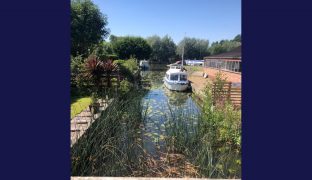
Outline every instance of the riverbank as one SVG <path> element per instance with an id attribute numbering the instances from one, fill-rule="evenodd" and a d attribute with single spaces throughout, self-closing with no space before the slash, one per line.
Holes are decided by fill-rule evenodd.
<path id="1" fill-rule="evenodd" d="M 167 69 L 159 67 L 163 70 L 142 71 L 141 74 L 143 82 L 150 82 L 150 89 L 138 89 L 131 86 L 131 90 L 118 97 L 101 114 L 98 120 L 94 121 L 77 142 L 71 147 L 72 170 L 72 176 L 110 176 L 123 177 L 127 176 L 146 177 L 172 177 L 179 178 L 183 177 L 218 178 L 240 178 L 240 147 L 237 143 L 240 132 L 237 128 L 239 114 L 231 111 L 231 107 L 221 111 L 215 107 L 212 112 L 208 101 L 199 104 L 189 92 L 179 92 L 171 91 L 163 86 L 163 78 Z M 203 93 L 203 89 L 208 81 L 202 77 L 198 69 L 192 69 L 190 76 L 196 90 Z M 203 114 L 202 108 L 208 109 Z"/>
<path id="2" fill-rule="evenodd" d="M 203 75 L 204 73 L 202 67 L 196 66 L 186 66 L 186 68 L 188 72 L 188 79 L 190 82 L 192 87 L 192 91 L 196 97 L 200 99 L 201 100 L 203 100 L 204 96 L 204 90 L 208 83 L 212 82 L 212 80 L 208 78 L 204 78 Z"/>

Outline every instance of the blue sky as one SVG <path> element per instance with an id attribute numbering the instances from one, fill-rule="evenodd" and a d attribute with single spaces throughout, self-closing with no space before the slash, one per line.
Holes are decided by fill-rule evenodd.
<path id="1" fill-rule="evenodd" d="M 172 37 L 177 44 L 184 36 L 208 39 L 210 43 L 214 41 L 218 41 L 224 39 L 233 39 L 237 34 L 241 34 L 241 0 L 92 0 L 100 8 L 101 12 L 108 16 L 108 27 L 113 35 L 119 36 L 132 35 L 144 37 L 155 35 L 163 36 L 167 34 Z"/>

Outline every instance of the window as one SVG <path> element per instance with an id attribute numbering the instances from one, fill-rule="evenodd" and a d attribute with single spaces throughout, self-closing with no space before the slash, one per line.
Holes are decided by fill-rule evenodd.
<path id="1" fill-rule="evenodd" d="M 182 74 L 180 76 L 180 81 L 186 81 L 187 80 L 187 76 Z"/>
<path id="2" fill-rule="evenodd" d="M 178 77 L 180 77 L 176 74 L 171 74 L 170 76 L 170 80 L 174 81 L 178 81 Z"/>
<path id="3" fill-rule="evenodd" d="M 234 67 L 235 72 L 239 72 L 239 66 L 240 62 L 236 61 L 235 64 L 235 69 Z"/>
<path id="4" fill-rule="evenodd" d="M 209 59 L 205 61 L 205 67 L 209 67 L 223 70 L 228 71 L 237 72 L 241 72 L 241 64 L 240 60 L 232 60 L 216 59 Z"/>

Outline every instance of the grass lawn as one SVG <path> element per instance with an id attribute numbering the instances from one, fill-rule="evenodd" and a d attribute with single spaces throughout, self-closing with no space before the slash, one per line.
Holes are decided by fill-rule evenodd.
<path id="1" fill-rule="evenodd" d="M 195 72 L 193 71 L 202 71 L 203 69 L 203 67 L 201 66 L 185 66 L 183 67 L 187 69 L 187 71 Z"/>
<path id="2" fill-rule="evenodd" d="M 91 97 L 82 97 L 80 98 L 75 98 L 75 99 L 71 101 L 71 119 L 78 114 L 88 107 L 91 103 Z"/>

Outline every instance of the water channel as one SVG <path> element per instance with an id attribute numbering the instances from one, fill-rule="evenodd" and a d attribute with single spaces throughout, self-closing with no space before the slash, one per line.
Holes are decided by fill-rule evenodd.
<path id="1" fill-rule="evenodd" d="M 181 92 L 171 91 L 163 85 L 163 79 L 165 75 L 167 69 L 164 65 L 164 67 L 153 69 L 153 67 L 148 71 L 142 71 L 141 74 L 142 78 L 150 80 L 151 84 L 151 87 L 149 91 L 143 99 L 143 110 L 142 114 L 144 118 L 144 146 L 149 154 L 156 154 L 157 150 L 164 151 L 165 146 L 164 139 L 168 134 L 169 121 L 174 122 L 179 118 L 180 123 L 183 123 L 184 126 L 187 126 L 195 131 L 197 124 L 198 119 L 201 109 L 193 98 L 191 92 Z M 180 117 L 184 117 L 183 119 Z"/>
<path id="2" fill-rule="evenodd" d="M 201 106 L 193 96 L 191 92 L 177 92 L 168 90 L 163 84 L 163 80 L 167 67 L 163 66 L 141 72 L 142 79 L 148 81 L 151 85 L 148 91 L 143 90 L 142 94 L 138 95 L 141 91 L 136 92 L 132 98 L 128 97 L 121 101 L 115 101 L 103 112 L 101 117 L 95 121 L 85 134 L 72 148 L 72 176 L 119 176 L 176 177 L 199 177 L 222 178 L 240 178 L 240 149 L 223 141 L 218 140 L 216 135 L 222 130 L 223 133 L 233 129 L 232 126 L 228 128 L 222 125 L 212 126 L 203 118 Z M 216 117 L 222 117 L 221 114 L 215 114 Z M 217 120 L 222 122 L 224 118 Z"/>

